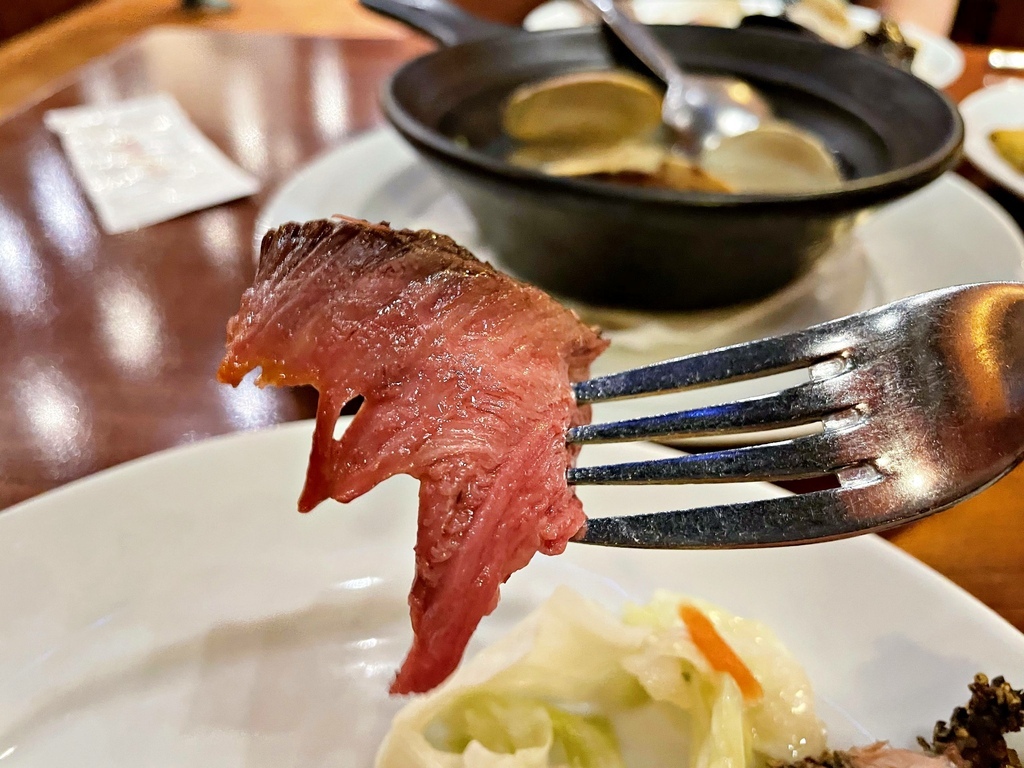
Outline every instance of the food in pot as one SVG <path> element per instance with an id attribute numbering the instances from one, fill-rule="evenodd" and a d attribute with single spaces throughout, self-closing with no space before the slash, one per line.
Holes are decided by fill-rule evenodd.
<path id="1" fill-rule="evenodd" d="M 800 0 L 786 8 L 785 15 L 789 20 L 811 31 L 828 42 L 839 47 L 851 48 L 862 42 L 865 33 L 851 23 L 848 11 L 848 3 L 844 0 Z"/>
<path id="2" fill-rule="evenodd" d="M 841 184 L 842 177 L 834 157 L 816 136 L 789 123 L 775 122 L 763 126 L 755 131 L 724 139 L 718 147 L 705 152 L 702 158 L 705 171 L 737 192 L 748 193 L 787 193 L 791 194 L 812 193 L 835 188 Z"/>
<path id="3" fill-rule="evenodd" d="M 838 187 L 844 179 L 835 160 L 819 138 L 793 124 L 777 120 L 745 135 L 724 139 L 719 146 L 707 148 L 696 162 L 673 150 L 671 135 L 660 126 L 661 96 L 648 81 L 633 74 L 616 71 L 602 71 L 561 76 L 519 87 L 509 98 L 504 111 L 503 126 L 516 145 L 508 155 L 509 163 L 555 176 L 588 179 L 612 183 L 702 193 L 802 194 Z"/>
<path id="4" fill-rule="evenodd" d="M 546 144 L 605 144 L 655 133 L 661 122 L 661 95 L 651 82 L 626 70 L 576 72 L 549 78 L 520 87 L 511 96 L 504 107 L 502 125 L 506 134 L 520 142 Z"/>

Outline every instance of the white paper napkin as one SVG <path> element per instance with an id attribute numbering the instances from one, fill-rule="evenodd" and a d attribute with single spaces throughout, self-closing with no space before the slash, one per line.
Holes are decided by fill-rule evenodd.
<path id="1" fill-rule="evenodd" d="M 192 123 L 174 98 L 166 94 L 156 94 L 108 105 L 82 106 L 48 111 L 43 118 L 47 128 L 59 135 L 62 145 L 106 232 L 116 234 L 168 220 L 187 213 L 253 194 L 259 189 L 259 181 L 231 161 Z"/>

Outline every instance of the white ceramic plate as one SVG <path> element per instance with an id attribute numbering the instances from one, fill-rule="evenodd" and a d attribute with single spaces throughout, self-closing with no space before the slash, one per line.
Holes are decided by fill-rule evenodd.
<path id="1" fill-rule="evenodd" d="M 416 493 L 410 478 L 394 478 L 346 508 L 331 502 L 306 516 L 294 512 L 310 444 L 311 423 L 303 422 L 260 432 L 238 434 L 172 450 L 101 473 L 0 513 L 0 761 L 5 766 L 267 767 L 368 766 L 398 702 L 387 699 L 386 687 L 410 640 L 405 594 L 412 575 Z M 539 558 L 505 586 L 503 603 L 482 625 L 472 648 L 491 641 L 563 583 L 613 607 L 625 599 L 644 600 L 659 587 L 700 595 L 771 624 L 806 666 L 817 688 L 837 746 L 878 737 L 906 746 L 967 697 L 966 686 L 976 671 L 1019 676 L 1024 668 L 1024 637 L 980 603 L 881 539 L 865 538 L 789 550 L 681 553 L 608 550 L 574 545 L 560 558 Z M 585 505 L 592 516 L 723 501 L 729 486 L 584 489 Z M 587 448 L 590 461 L 623 461 L 662 456 L 666 449 L 640 445 Z M 754 499 L 782 491 L 753 483 L 730 494 Z"/>
<path id="2" fill-rule="evenodd" d="M 996 151 L 989 138 L 990 133 L 997 129 L 1010 128 L 1024 129 L 1024 81 L 1012 80 L 988 87 L 969 95 L 959 106 L 965 125 L 965 153 L 970 161 L 982 172 L 996 182 L 1024 198 L 1024 175 L 1010 164 Z"/>
<path id="3" fill-rule="evenodd" d="M 910 42 L 919 48 L 912 67 L 914 74 L 937 88 L 944 88 L 957 80 L 964 70 L 963 52 L 951 41 L 911 23 L 902 23 L 901 27 Z M 722 18 L 721 25 L 728 25 L 734 4 L 726 0 L 634 0 L 633 5 L 637 18 L 647 24 L 681 24 L 703 19 Z M 586 23 L 587 17 L 578 4 L 570 0 L 552 0 L 535 9 L 525 18 L 524 27 L 534 31 L 574 27 Z M 865 31 L 875 31 L 879 23 L 879 14 L 870 8 L 850 6 L 849 17 L 853 25 Z M 758 13 L 778 16 L 783 5 L 777 0 L 741 0 L 742 12 L 748 15 Z"/>
<path id="4" fill-rule="evenodd" d="M 1009 216 L 987 196 L 960 177 L 950 173 L 919 192 L 872 215 L 857 227 L 854 239 L 823 260 L 812 274 L 773 297 L 746 307 L 670 317 L 631 317 L 627 330 L 611 331 L 612 346 L 594 365 L 594 373 L 608 373 L 709 348 L 794 330 L 932 289 L 973 282 L 1024 279 L 1024 237 Z M 392 130 L 379 129 L 329 151 L 299 171 L 273 195 L 256 220 L 256 249 L 266 229 L 294 219 L 300 221 L 342 213 L 375 221 L 386 220 L 399 227 L 428 228 L 451 235 L 481 258 L 500 264 L 479 240 L 471 217 L 461 203 Z M 594 419 L 634 418 L 670 408 L 676 410 L 760 394 L 798 382 L 804 374 L 799 373 L 705 390 L 599 405 Z M 608 328 L 607 318 L 598 313 L 590 319 Z"/>

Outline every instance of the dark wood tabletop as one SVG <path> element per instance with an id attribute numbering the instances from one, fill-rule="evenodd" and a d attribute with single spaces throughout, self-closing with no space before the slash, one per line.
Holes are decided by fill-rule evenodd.
<path id="1" fill-rule="evenodd" d="M 252 241 L 255 216 L 270 193 L 301 164 L 340 141 L 381 122 L 376 95 L 387 76 L 402 61 L 430 48 L 421 38 L 339 40 L 167 28 L 154 30 L 67 77 L 47 96 L 24 106 L 0 124 L 0 455 L 0 509 L 126 460 L 214 435 L 313 416 L 316 394 L 305 390 L 234 390 L 216 383 L 213 375 L 223 351 L 225 326 L 254 273 Z M 54 136 L 43 127 L 42 116 L 48 109 L 159 92 L 173 93 L 198 126 L 230 156 L 263 181 L 258 195 L 124 235 L 104 235 Z M 1020 470 L 981 495 L 947 513 L 890 534 L 891 540 L 952 578 L 1019 627 L 1024 626 L 1024 474 Z M 949 93 L 960 99 L 994 76 L 985 69 L 985 50 L 967 50 L 968 70 Z M 965 166 L 963 173 L 992 193 L 1019 222 L 1024 222 L 1024 204 Z"/>

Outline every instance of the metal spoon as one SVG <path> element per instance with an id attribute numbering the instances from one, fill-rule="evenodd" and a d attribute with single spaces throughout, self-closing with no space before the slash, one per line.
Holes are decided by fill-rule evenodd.
<path id="1" fill-rule="evenodd" d="M 753 131 L 773 116 L 769 104 L 747 84 L 737 79 L 723 76 L 699 76 L 685 73 L 650 31 L 630 16 L 617 0 L 583 0 L 585 6 L 594 11 L 624 44 L 668 86 L 662 105 L 662 120 L 677 134 L 679 147 L 692 156 L 699 156 L 703 150 L 717 146 L 723 137 L 734 136 Z"/>

